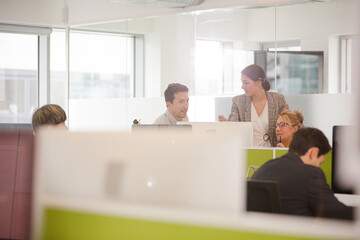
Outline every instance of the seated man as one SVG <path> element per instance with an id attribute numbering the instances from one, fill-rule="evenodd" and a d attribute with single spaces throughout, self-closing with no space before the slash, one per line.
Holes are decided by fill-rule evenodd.
<path id="1" fill-rule="evenodd" d="M 289 152 L 282 157 L 267 162 L 258 169 L 254 174 L 252 179 L 257 180 L 273 180 L 278 182 L 281 202 L 282 202 L 283 213 L 287 214 L 309 216 L 349 219 L 353 219 L 353 212 L 351 208 L 338 201 L 334 194 L 327 184 L 325 176 L 323 172 L 319 167 L 320 165 L 331 148 L 325 135 L 320 130 L 313 128 L 304 128 L 298 130 L 295 134 L 289 148 Z"/>
<path id="2" fill-rule="evenodd" d="M 32 125 L 34 133 L 36 133 L 40 127 L 46 125 L 50 125 L 67 129 L 65 122 L 67 118 L 65 111 L 59 106 L 55 104 L 47 104 L 37 109 L 34 113 L 32 117 Z"/>
<path id="3" fill-rule="evenodd" d="M 159 124 L 176 125 L 177 121 L 188 121 L 187 113 L 189 105 L 188 88 L 181 84 L 177 83 L 173 83 L 168 85 L 168 86 L 164 93 L 166 105 L 167 109 L 165 113 L 159 116 L 154 122 L 154 124 Z"/>

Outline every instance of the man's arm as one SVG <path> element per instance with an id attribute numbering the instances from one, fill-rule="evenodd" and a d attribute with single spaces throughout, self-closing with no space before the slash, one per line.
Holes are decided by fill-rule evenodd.
<path id="1" fill-rule="evenodd" d="M 342 203 L 337 199 L 327 183 L 325 176 L 323 172 L 320 168 L 309 166 L 309 179 L 307 193 L 307 198 L 311 209 L 315 216 L 320 217 L 333 218 L 353 220 L 353 209 L 347 206 Z"/>

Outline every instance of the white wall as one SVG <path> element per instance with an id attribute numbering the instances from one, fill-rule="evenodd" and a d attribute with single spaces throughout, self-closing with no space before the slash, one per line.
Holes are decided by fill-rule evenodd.
<path id="1" fill-rule="evenodd" d="M 64 0 L 29 0 L 25 1 L 21 0 L 2 0 L 0 3 L 0 21 L 5 23 L 26 24 L 26 25 L 31 24 L 51 26 L 56 25 L 63 25 L 63 16 L 62 12 L 64 4 Z"/>

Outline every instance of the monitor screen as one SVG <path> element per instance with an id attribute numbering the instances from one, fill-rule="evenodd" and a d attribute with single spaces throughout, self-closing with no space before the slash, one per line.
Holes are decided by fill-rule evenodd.
<path id="1" fill-rule="evenodd" d="M 333 129 L 332 156 L 332 189 L 334 193 L 353 194 L 353 190 L 349 187 L 344 186 L 341 182 L 340 178 L 339 167 L 342 163 L 341 150 L 339 149 L 343 146 L 342 143 L 345 143 L 343 135 L 344 135 L 344 131 L 351 130 L 351 126 L 335 126 L 334 125 Z"/>
<path id="2" fill-rule="evenodd" d="M 193 134 L 218 135 L 227 135 L 235 133 L 241 138 L 243 147 L 253 147 L 253 126 L 252 122 L 177 122 L 178 125 L 190 124 L 192 126 L 192 130 Z"/>
<path id="3" fill-rule="evenodd" d="M 193 127 L 189 124 L 179 125 L 174 125 L 156 124 L 137 124 L 139 125 L 133 124 L 132 127 L 132 132 L 142 132 L 146 131 L 159 132 L 167 131 L 186 132 L 191 132 L 192 128 Z"/>

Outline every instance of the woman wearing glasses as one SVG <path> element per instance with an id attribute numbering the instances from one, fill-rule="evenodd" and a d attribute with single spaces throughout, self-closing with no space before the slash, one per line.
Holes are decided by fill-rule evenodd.
<path id="1" fill-rule="evenodd" d="M 273 92 L 267 92 L 270 88 L 270 83 L 266 78 L 264 70 L 259 66 L 254 64 L 245 68 L 241 73 L 242 88 L 246 93 L 242 95 L 236 96 L 232 99 L 233 104 L 232 105 L 231 113 L 229 117 L 229 121 L 249 122 L 253 122 L 253 145 L 261 147 L 275 147 L 277 142 L 275 132 L 275 124 L 280 112 L 288 108 L 288 106 L 283 95 Z M 228 121 L 223 115 L 219 115 L 219 121 Z"/>
<path id="2" fill-rule="evenodd" d="M 288 110 L 285 110 L 280 113 L 277 122 L 275 126 L 276 128 L 276 134 L 277 140 L 278 142 L 277 147 L 281 147 L 285 148 L 289 147 L 290 144 L 293 138 L 294 133 L 300 128 L 304 127 L 303 123 L 304 119 L 302 114 L 300 111 L 296 110 L 292 112 Z"/>

